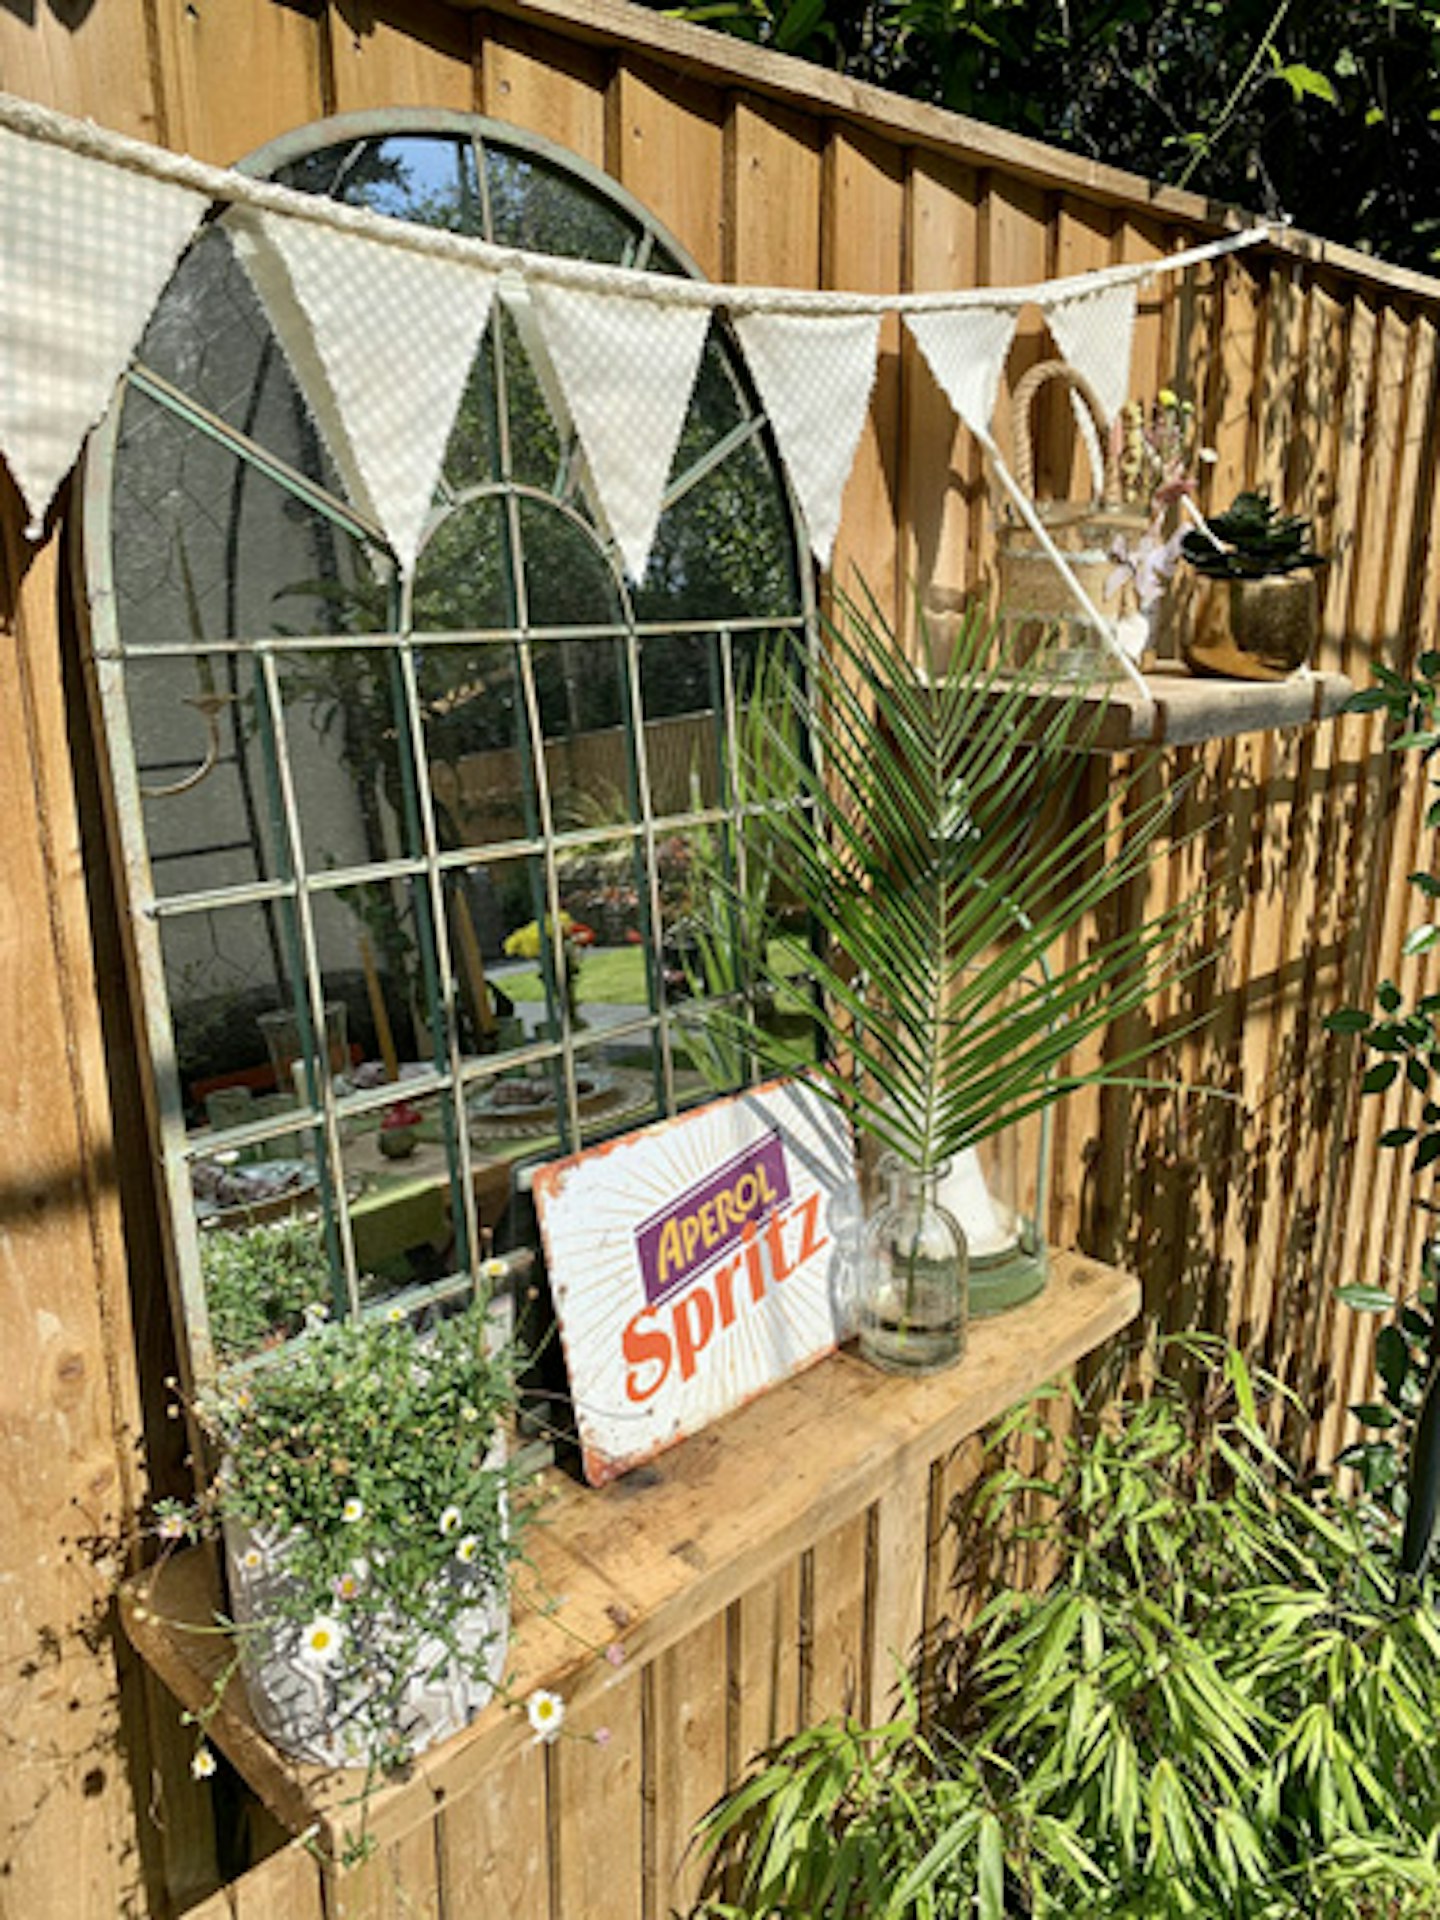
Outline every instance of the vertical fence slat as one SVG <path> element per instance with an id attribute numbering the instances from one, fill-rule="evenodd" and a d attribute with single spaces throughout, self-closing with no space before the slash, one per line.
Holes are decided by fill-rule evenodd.
<path id="1" fill-rule="evenodd" d="M 925 1627 L 926 1575 L 931 1519 L 932 1474 L 929 1468 L 901 1479 L 872 1508 L 869 1541 L 869 1602 L 865 1636 L 869 1661 L 859 1710 L 868 1723 L 888 1719 L 898 1704 L 901 1674 L 913 1674 L 922 1653 Z"/>
<path id="2" fill-rule="evenodd" d="M 552 1920 L 584 1915 L 586 1920 L 648 1920 L 644 1795 L 653 1754 L 647 1752 L 642 1701 L 648 1670 L 638 1670 L 590 1702 L 567 1723 L 565 1735 L 548 1749 Z"/>
<path id="3" fill-rule="evenodd" d="M 725 237 L 725 272 L 727 279 L 760 284 L 811 286 L 820 285 L 821 205 L 823 132 L 814 119 L 743 94 L 733 100 L 726 128 Z"/>
<path id="4" fill-rule="evenodd" d="M 61 13 L 50 7 L 0 8 L 0 84 L 8 92 L 75 115 L 90 116 L 108 128 L 142 139 L 164 139 L 164 114 L 154 90 L 145 0 L 113 0 L 105 6 L 87 9 L 82 15 Z"/>
<path id="5" fill-rule="evenodd" d="M 278 7 L 257 8 L 251 0 L 204 0 L 203 6 L 185 4 L 185 0 L 156 0 L 158 67 L 167 116 L 166 139 L 174 147 L 216 164 L 229 165 L 262 144 L 333 110 L 323 15 Z"/>
<path id="6" fill-rule="evenodd" d="M 688 1912 L 701 1889 L 701 1861 L 689 1842 L 697 1819 L 721 1796 L 728 1782 L 727 1709 L 729 1689 L 727 1616 L 721 1612 L 653 1661 L 652 1711 L 646 1733 L 652 1758 L 655 1881 L 652 1914 L 662 1920 L 673 1911 Z"/>
<path id="7" fill-rule="evenodd" d="M 856 594 L 863 584 L 892 623 L 898 624 L 903 588 L 896 560 L 903 413 L 902 402 L 900 322 L 892 313 L 881 324 L 876 378 L 869 412 L 846 489 L 844 511 L 834 556 L 833 577 L 843 590 Z M 823 278 L 825 286 L 881 292 L 898 290 L 903 272 L 904 193 L 900 153 L 892 147 L 848 129 L 831 132 L 824 174 Z"/>
<path id="8" fill-rule="evenodd" d="M 69 720 L 54 610 L 60 590 L 57 542 L 32 553 L 21 537 L 18 504 L 8 482 L 0 482 L 0 810 L 8 824 L 0 860 L 0 1044 L 7 1069 L 0 1087 L 0 1137 L 6 1142 L 0 1219 L 0 1489 L 0 1669 L 7 1760 L 0 1783 L 0 1878 L 5 1902 L 29 1920 L 99 1920 L 141 1899 L 136 1807 L 130 1796 L 109 1600 L 141 1484 L 135 1460 L 140 1414 L 117 1197 L 80 835 L 67 746 Z"/>
<path id="9" fill-rule="evenodd" d="M 903 458 L 901 477 L 901 556 L 903 615 L 908 622 L 913 586 L 939 641 L 976 589 L 985 512 L 983 466 L 978 446 L 958 421 L 907 331 L 902 330 Z M 975 171 L 932 154 L 912 155 L 907 182 L 907 280 L 913 290 L 924 291 L 968 283 L 976 277 L 979 242 L 978 188 Z"/>
<path id="10" fill-rule="evenodd" d="M 1375 643 L 1375 661 L 1408 674 L 1420 648 L 1419 620 L 1431 608 L 1415 590 L 1415 574 L 1424 573 L 1432 516 L 1425 503 L 1434 498 L 1435 364 L 1433 327 L 1393 315 L 1397 346 L 1403 328 L 1406 373 L 1398 393 L 1388 547 L 1382 562 L 1383 592 Z M 1401 955 L 1405 932 L 1423 913 L 1420 897 L 1407 885 L 1406 876 L 1418 866 L 1427 837 L 1423 819 L 1431 792 L 1412 755 L 1398 760 L 1386 753 L 1383 763 L 1395 794 L 1392 851 L 1385 873 L 1375 877 L 1377 896 L 1375 978 L 1393 977 L 1408 994 L 1417 991 L 1424 971 L 1417 959 Z M 1409 1155 L 1374 1147 L 1374 1202 L 1366 1209 L 1368 1239 L 1359 1258 L 1367 1277 L 1392 1287 L 1419 1284 L 1403 1267 L 1413 1213 Z M 1402 1075 L 1386 1096 L 1366 1099 L 1376 1134 L 1414 1115 L 1419 1100 Z"/>
<path id="11" fill-rule="evenodd" d="M 855 1713 L 859 1710 L 869 1654 L 865 1642 L 868 1517 L 864 1512 L 825 1535 L 805 1557 L 809 1564 L 809 1602 L 803 1676 L 804 1719 L 812 1721 L 834 1713 Z"/>
<path id="12" fill-rule="evenodd" d="M 326 1920 L 445 1920 L 438 1874 L 436 1825 L 433 1821 L 388 1844 L 355 1868 L 328 1871 L 325 1886 Z"/>
<path id="13" fill-rule="evenodd" d="M 1354 423 L 1362 435 L 1357 506 L 1351 525 L 1349 596 L 1352 670 L 1361 684 L 1369 680 L 1369 661 L 1388 648 L 1385 558 L 1397 515 L 1407 520 L 1411 505 L 1399 497 L 1396 455 L 1403 417 L 1408 344 L 1403 326 L 1390 308 L 1373 311 L 1373 380 L 1367 390 L 1365 412 Z M 1383 890 L 1395 844 L 1397 804 L 1404 769 L 1381 747 L 1381 728 L 1371 715 L 1346 725 L 1367 775 L 1356 795 L 1362 809 L 1350 853 L 1340 989 L 1347 1001 L 1368 1006 L 1388 951 L 1395 952 L 1403 922 L 1399 889 Z M 1375 1277 L 1368 1272 L 1372 1234 L 1373 1183 L 1381 1101 L 1356 1100 L 1351 1135 L 1336 1173 L 1334 1258 L 1344 1278 Z M 1345 1314 L 1337 1319 L 1334 1357 L 1337 1398 L 1331 1414 L 1340 1421 L 1352 1381 L 1366 1373 L 1375 1325 L 1369 1317 Z M 1356 1170 L 1363 1158 L 1366 1176 L 1357 1201 Z"/>
<path id="14" fill-rule="evenodd" d="M 551 1920 L 546 1752 L 532 1741 L 510 1756 L 503 1768 L 494 1768 L 468 1791 L 445 1804 L 440 1856 L 445 1920 Z"/>
<path id="15" fill-rule="evenodd" d="M 431 0 L 405 0 L 403 20 L 383 6 L 357 5 L 342 12 L 332 8 L 325 16 L 329 34 L 329 58 L 334 87 L 334 111 L 342 113 L 402 106 L 429 106 L 472 112 L 478 105 L 471 36 L 471 17 Z"/>
<path id="16" fill-rule="evenodd" d="M 503 16 L 488 16 L 490 26 L 480 55 L 483 110 L 492 117 L 538 132 L 596 165 L 603 166 L 606 155 L 606 90 L 610 75 L 610 60 L 600 49 L 560 38 Z"/>
<path id="17" fill-rule="evenodd" d="M 705 275 L 717 279 L 724 271 L 724 178 L 725 114 L 723 102 L 714 91 L 644 64 L 627 61 L 619 69 L 611 95 L 611 170 L 690 252 Z"/>
<path id="18" fill-rule="evenodd" d="M 799 1724 L 800 1698 L 799 1643 L 801 1623 L 799 1561 L 792 1561 L 780 1572 L 744 1595 L 730 1610 L 731 1640 L 731 1769 L 742 1770 L 758 1755 L 792 1733 Z"/>

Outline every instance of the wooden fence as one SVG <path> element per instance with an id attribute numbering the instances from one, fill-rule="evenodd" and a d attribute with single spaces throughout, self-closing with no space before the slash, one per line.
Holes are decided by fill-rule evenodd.
<path id="1" fill-rule="evenodd" d="M 6 1167 L 0 1184 L 6 1835 L 0 1909 L 29 1919 L 166 1913 L 214 1883 L 208 1796 L 187 1778 L 171 1714 L 110 1635 L 107 1598 L 146 1473 L 163 1479 L 177 1468 L 162 1411 L 169 1342 L 122 938 L 90 742 L 64 532 L 32 552 L 9 481 L 0 482 L 0 1049 Z M 42 0 L 0 11 L 0 87 L 221 163 L 327 114 L 394 104 L 475 110 L 542 133 L 620 178 L 670 228 L 709 274 L 729 280 L 889 290 L 1016 282 L 1155 256 L 1214 232 L 1213 215 L 1197 197 L 1149 188 L 1128 177 L 607 0 L 516 0 L 480 12 L 434 0 Z M 1113 1094 L 1074 1104 L 1059 1118 L 1055 1235 L 1140 1273 L 1148 1312 L 1160 1325 L 1198 1322 L 1238 1334 L 1279 1368 L 1321 1418 L 1318 1451 L 1331 1451 L 1369 1366 L 1368 1330 L 1334 1306 L 1342 1279 L 1413 1282 L 1423 1228 L 1404 1158 L 1377 1148 L 1404 1091 L 1359 1100 L 1351 1045 L 1324 1031 L 1324 1013 L 1427 964 L 1400 957 L 1412 908 L 1403 875 L 1429 858 L 1421 782 L 1358 720 L 1168 752 L 1151 761 L 1149 783 L 1190 779 L 1174 856 L 1150 880 L 1157 901 L 1219 883 L 1208 925 L 1215 958 L 1198 980 L 1204 1031 L 1175 1040 L 1175 1077 L 1225 1093 Z M 1163 384 L 1194 395 L 1217 459 L 1210 501 L 1224 502 L 1242 482 L 1266 486 L 1315 518 L 1333 561 L 1325 576 L 1325 664 L 1364 684 L 1373 660 L 1403 667 L 1431 639 L 1440 490 L 1436 485 L 1439 284 L 1300 237 L 1162 283 L 1142 298 L 1132 389 L 1151 396 Z M 937 1489 L 968 1470 L 963 1460 L 921 1478 L 901 1537 L 879 1541 L 871 1515 L 848 1524 L 752 1601 L 784 1622 L 767 1640 L 727 1641 L 727 1616 L 638 1676 L 622 1710 L 646 1735 L 556 1763 L 568 1785 L 549 1799 L 536 1789 L 538 1755 L 405 1844 L 355 1884 L 347 1910 L 384 1914 L 660 1915 L 688 1820 L 768 1724 L 729 1718 L 735 1660 L 762 1643 L 806 1683 L 785 1689 L 797 1712 L 818 1712 L 842 1698 L 843 1649 L 862 1640 L 877 1553 L 933 1593 L 944 1578 Z M 943 617 L 986 577 L 990 534 L 985 479 L 975 450 L 893 319 L 848 500 L 837 574 L 858 569 L 903 627 L 915 600 Z M 201 1910 L 305 1920 L 323 1911 L 313 1863 L 293 1847 Z M 668 1809 L 619 1852 L 610 1810 L 617 1794 Z M 1073 454 L 1057 416 L 1042 441 L 1042 473 L 1062 483 Z M 1021 329 L 1012 378 L 1046 351 L 1038 320 Z M 1197 1010 L 1195 991 L 1152 1016 L 1182 1024 Z"/>

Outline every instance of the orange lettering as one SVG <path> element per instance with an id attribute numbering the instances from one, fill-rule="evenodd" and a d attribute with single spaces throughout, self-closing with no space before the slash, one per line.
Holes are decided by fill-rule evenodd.
<path id="1" fill-rule="evenodd" d="M 736 1311 L 733 1295 L 733 1284 L 739 1273 L 742 1259 L 738 1255 L 715 1271 L 715 1290 L 719 1308 L 721 1328 L 726 1330 L 734 1323 Z"/>
<path id="2" fill-rule="evenodd" d="M 627 1365 L 626 1394 L 633 1403 L 640 1404 L 654 1395 L 667 1378 L 671 1362 L 671 1342 L 659 1327 L 643 1327 L 641 1323 L 651 1318 L 652 1310 L 646 1307 L 625 1326 L 622 1336 L 622 1348 Z M 639 1369 L 654 1365 L 658 1370 L 653 1380 L 647 1385 L 640 1385 Z"/>
<path id="3" fill-rule="evenodd" d="M 802 1243 L 794 1264 L 801 1265 L 829 1243 L 828 1236 L 820 1237 L 818 1229 L 818 1217 L 821 1194 L 817 1191 L 808 1197 L 797 1210 L 802 1215 Z"/>
<path id="4" fill-rule="evenodd" d="M 674 1337 L 681 1378 L 688 1381 L 695 1375 L 697 1357 L 707 1344 L 714 1330 L 715 1316 L 714 1305 L 709 1293 L 702 1284 L 681 1297 L 674 1306 Z"/>

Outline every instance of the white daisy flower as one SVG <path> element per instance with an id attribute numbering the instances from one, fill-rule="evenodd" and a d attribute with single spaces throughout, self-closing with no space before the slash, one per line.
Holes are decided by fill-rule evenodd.
<path id="1" fill-rule="evenodd" d="M 156 1533 L 161 1540 L 173 1542 L 185 1538 L 185 1522 L 182 1515 L 174 1513 L 166 1513 L 157 1520 Z"/>
<path id="2" fill-rule="evenodd" d="M 344 1630 L 339 1622 L 329 1616 L 317 1616 L 303 1630 L 301 1638 L 300 1658 L 308 1666 L 318 1669 L 330 1667 L 338 1656 L 344 1637 Z"/>
<path id="3" fill-rule="evenodd" d="M 264 1556 L 262 1552 L 257 1546 L 250 1545 L 240 1557 L 240 1564 L 245 1571 L 255 1572 L 264 1566 Z"/>
<path id="4" fill-rule="evenodd" d="M 538 1688 L 529 1695 L 526 1705 L 527 1715 L 536 1739 L 548 1744 L 558 1738 L 564 1722 L 565 1708 L 563 1698 L 552 1692 Z"/>
<path id="5" fill-rule="evenodd" d="M 357 1524 L 365 1515 L 365 1506 L 363 1500 L 356 1495 L 346 1500 L 342 1508 L 341 1515 L 342 1522 L 349 1524 Z"/>
<path id="6" fill-rule="evenodd" d="M 461 1526 L 463 1517 L 459 1506 L 450 1505 L 442 1513 L 439 1520 L 439 1529 L 442 1535 L 448 1536 L 456 1532 Z"/>
<path id="7" fill-rule="evenodd" d="M 472 1564 L 478 1555 L 480 1543 L 476 1535 L 466 1535 L 458 1544 L 455 1551 L 455 1556 L 458 1561 L 466 1565 Z"/>
<path id="8" fill-rule="evenodd" d="M 193 1777 L 199 1780 L 211 1777 L 216 1773 L 217 1764 L 213 1751 L 207 1746 L 201 1746 L 191 1760 L 191 1770 Z"/>
<path id="9" fill-rule="evenodd" d="M 392 1305 L 387 1311 L 385 1317 L 390 1324 L 401 1324 L 407 1317 L 405 1309 L 398 1305 Z"/>
<path id="10" fill-rule="evenodd" d="M 329 1307 L 321 1302 L 311 1302 L 304 1307 L 304 1326 L 306 1331 L 313 1332 L 324 1326 L 329 1318 Z"/>
<path id="11" fill-rule="evenodd" d="M 342 1601 L 349 1601 L 354 1599 L 360 1591 L 362 1583 L 360 1574 L 352 1568 L 336 1576 L 333 1585 L 335 1596 Z"/>

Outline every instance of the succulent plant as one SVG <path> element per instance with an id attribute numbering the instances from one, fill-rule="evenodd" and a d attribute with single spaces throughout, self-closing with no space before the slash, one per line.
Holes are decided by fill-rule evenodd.
<path id="1" fill-rule="evenodd" d="M 1229 580 L 1258 579 L 1323 565 L 1326 558 L 1311 546 L 1312 523 L 1307 519 L 1281 513 L 1265 493 L 1248 491 L 1240 493 L 1228 511 L 1208 521 L 1211 537 L 1198 529 L 1185 534 L 1182 544 L 1183 555 L 1202 575 Z"/>

